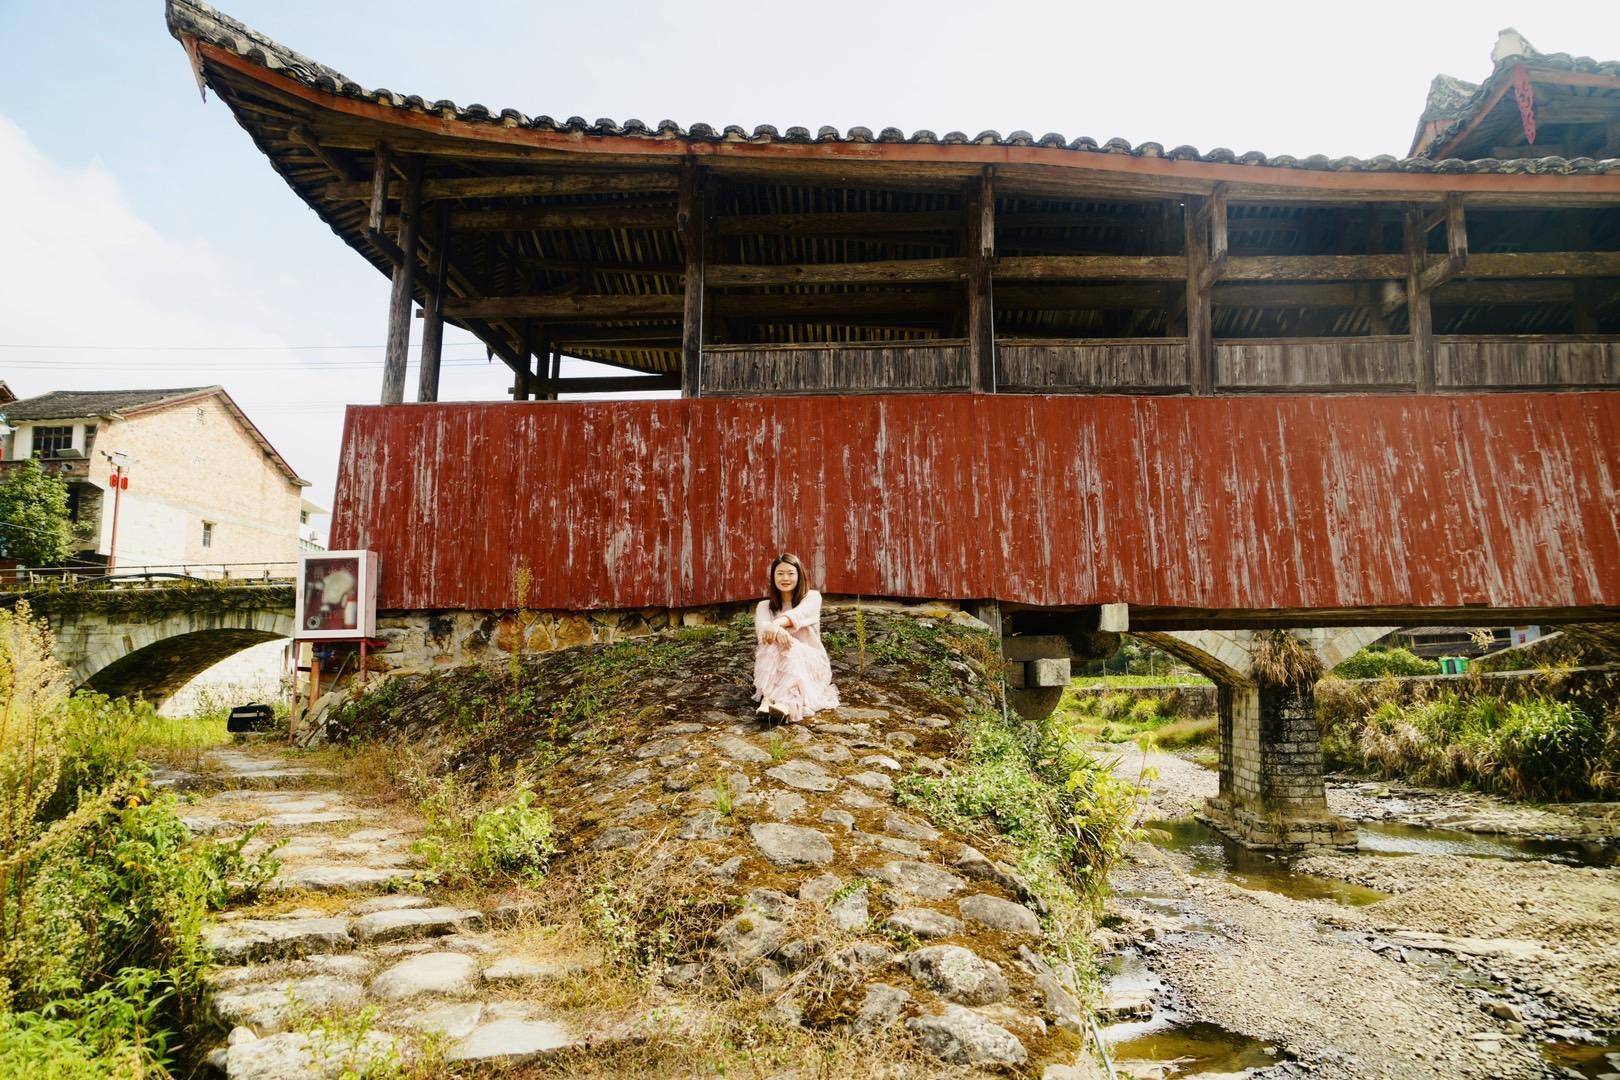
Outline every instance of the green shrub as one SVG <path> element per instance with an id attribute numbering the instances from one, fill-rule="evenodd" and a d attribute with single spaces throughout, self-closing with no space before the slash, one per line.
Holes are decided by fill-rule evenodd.
<path id="1" fill-rule="evenodd" d="M 1346 679 L 1359 679 L 1432 675 L 1439 674 L 1440 668 L 1438 661 L 1420 658 L 1404 648 L 1376 649 L 1362 648 L 1333 668 L 1333 674 Z"/>
<path id="2" fill-rule="evenodd" d="M 551 816 L 546 808 L 534 804 L 535 794 L 527 784 L 519 783 L 508 801 L 484 811 L 468 804 L 455 780 L 446 778 L 422 803 L 428 829 L 414 847 L 440 879 L 452 884 L 484 884 L 502 877 L 538 881 L 557 849 Z"/>
<path id="3" fill-rule="evenodd" d="M 1163 719 L 1162 704 L 1156 697 L 1144 697 L 1134 701 L 1129 710 L 1129 719 L 1136 723 L 1143 724 L 1155 723 Z"/>
<path id="4" fill-rule="evenodd" d="M 1103 696 L 1097 707 L 1097 712 L 1103 719 L 1111 721 L 1122 720 L 1129 716 L 1133 703 L 1132 697 L 1125 693 L 1114 693 Z"/>

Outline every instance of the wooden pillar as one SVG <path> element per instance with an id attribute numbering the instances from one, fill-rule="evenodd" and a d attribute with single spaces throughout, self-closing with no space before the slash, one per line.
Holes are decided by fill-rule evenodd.
<path id="1" fill-rule="evenodd" d="M 385 218 L 388 186 L 390 175 L 390 151 L 387 143 L 378 142 L 374 147 L 372 185 L 368 217 L 368 230 L 381 234 Z"/>
<path id="2" fill-rule="evenodd" d="M 1193 394 L 1209 394 L 1212 390 L 1214 361 L 1210 293 L 1205 272 L 1209 265 L 1209 253 L 1207 200 L 1189 195 L 1184 206 L 1184 248 L 1187 256 L 1186 315 L 1187 332 L 1186 347 L 1190 382 Z"/>
<path id="3" fill-rule="evenodd" d="M 513 400 L 527 400 L 531 395 L 533 379 L 531 372 L 531 356 L 532 350 L 531 325 L 526 319 L 519 323 L 519 338 L 517 348 L 517 357 L 518 365 L 514 369 Z"/>
<path id="4" fill-rule="evenodd" d="M 701 396 L 702 379 L 701 375 L 704 309 L 705 237 L 703 179 L 695 164 L 688 161 L 681 175 L 677 216 L 677 228 L 685 250 L 685 263 L 683 285 L 683 321 L 681 343 L 681 392 L 683 397 Z"/>
<path id="5" fill-rule="evenodd" d="M 433 233 L 434 252 L 433 279 L 424 312 L 424 324 L 419 375 L 418 400 L 422 402 L 433 402 L 438 400 L 442 348 L 443 326 L 442 306 L 448 273 L 448 203 L 441 202 L 436 205 Z"/>
<path id="6" fill-rule="evenodd" d="M 398 241 L 401 257 L 393 272 L 382 397 L 382 404 L 396 404 L 403 401 L 407 357 L 411 332 L 411 321 L 419 225 L 421 168 L 421 157 L 411 157 L 407 165 L 404 188 L 402 192 Z"/>
<path id="7" fill-rule="evenodd" d="M 560 397 L 559 387 L 560 383 L 560 368 L 562 357 L 561 346 L 554 343 L 550 347 L 550 372 L 548 382 L 548 400 L 557 401 Z"/>
<path id="8" fill-rule="evenodd" d="M 1424 212 L 1418 208 L 1407 208 L 1403 215 L 1403 237 L 1408 266 L 1406 294 L 1416 390 L 1421 393 L 1433 392 L 1435 385 L 1435 361 L 1430 296 L 1422 281 L 1427 262 L 1426 245 L 1427 231 L 1424 227 Z"/>
<path id="9" fill-rule="evenodd" d="M 964 253 L 968 261 L 966 288 L 967 315 L 966 319 L 969 365 L 968 377 L 970 391 L 978 393 L 994 393 L 997 385 L 995 354 L 992 267 L 995 254 L 995 206 L 993 170 L 987 167 L 972 184 L 966 202 Z"/>

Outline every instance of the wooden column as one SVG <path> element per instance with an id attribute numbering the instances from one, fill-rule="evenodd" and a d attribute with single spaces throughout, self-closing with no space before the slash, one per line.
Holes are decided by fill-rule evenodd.
<path id="1" fill-rule="evenodd" d="M 526 400 L 530 397 L 533 381 L 531 370 L 532 338 L 531 324 L 526 319 L 517 324 L 519 335 L 517 346 L 517 364 L 514 368 L 514 381 L 512 390 L 513 400 Z"/>
<path id="2" fill-rule="evenodd" d="M 1209 225 L 1208 202 L 1204 198 L 1189 196 L 1184 206 L 1184 247 L 1187 259 L 1186 312 L 1187 337 L 1186 346 L 1191 386 L 1193 394 L 1209 394 L 1213 388 L 1214 357 L 1210 295 L 1206 274 L 1210 263 L 1208 233 Z"/>
<path id="3" fill-rule="evenodd" d="M 387 194 L 390 175 L 390 151 L 387 143 L 378 142 L 374 147 L 373 160 L 373 169 L 368 217 L 368 230 L 379 233 L 383 230 L 386 212 Z"/>
<path id="4" fill-rule="evenodd" d="M 436 207 L 433 232 L 434 258 L 432 281 L 424 311 L 424 327 L 419 375 L 418 400 L 422 402 L 433 402 L 438 400 L 443 330 L 442 306 L 448 273 L 448 247 L 447 204 L 441 201 Z"/>
<path id="5" fill-rule="evenodd" d="M 1427 262 L 1426 243 L 1427 232 L 1422 209 L 1408 207 L 1403 214 L 1403 237 L 1408 266 L 1406 295 L 1415 377 L 1415 387 L 1419 393 L 1433 392 L 1435 384 L 1435 360 L 1430 295 L 1422 284 Z"/>
<path id="6" fill-rule="evenodd" d="M 683 287 L 683 321 L 681 343 L 681 389 L 683 398 L 701 396 L 701 374 L 704 309 L 705 236 L 704 205 L 702 178 L 695 164 L 687 162 L 680 179 L 677 227 L 685 252 Z"/>
<path id="7" fill-rule="evenodd" d="M 996 385 L 992 267 L 995 254 L 995 210 L 993 170 L 987 167 L 973 183 L 966 200 L 966 210 L 964 254 L 968 261 L 966 288 L 967 313 L 966 334 L 968 342 L 969 386 L 973 393 L 994 393 Z"/>
<path id="8" fill-rule="evenodd" d="M 384 377 L 381 401 L 384 405 L 403 402 L 407 355 L 410 342 L 411 322 L 420 210 L 419 200 L 422 166 L 420 157 L 412 157 L 406 166 L 398 236 L 401 258 L 394 269 L 390 302 Z"/>

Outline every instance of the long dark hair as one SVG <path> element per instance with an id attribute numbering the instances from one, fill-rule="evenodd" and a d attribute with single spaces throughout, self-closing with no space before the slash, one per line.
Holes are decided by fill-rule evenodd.
<path id="1" fill-rule="evenodd" d="M 788 607 L 796 607 L 804 598 L 810 589 L 808 575 L 802 563 L 794 554 L 783 553 L 776 556 L 771 563 L 768 573 L 768 602 L 773 613 L 783 610 L 780 604 L 780 591 L 775 584 L 775 572 L 778 566 L 785 563 L 795 567 L 798 572 L 798 579 L 791 596 Z"/>

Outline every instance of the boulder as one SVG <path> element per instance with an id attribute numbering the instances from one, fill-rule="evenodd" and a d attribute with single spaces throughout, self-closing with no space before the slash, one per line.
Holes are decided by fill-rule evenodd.
<path id="1" fill-rule="evenodd" d="M 907 907 L 894 910 L 886 921 L 886 925 L 899 932 L 908 933 L 922 939 L 953 936 L 961 933 L 965 926 L 960 920 L 932 909 L 916 907 Z"/>
<path id="2" fill-rule="evenodd" d="M 233 963 L 308 955 L 313 952 L 328 952 L 349 949 L 354 944 L 342 917 L 316 918 L 241 919 L 213 924 L 204 929 L 204 942 L 211 948 L 216 962 Z"/>
<path id="3" fill-rule="evenodd" d="M 910 994 L 902 989 L 880 983 L 870 985 L 855 1018 L 854 1027 L 857 1032 L 864 1034 L 873 1034 L 884 1030 L 896 1022 L 911 999 Z"/>
<path id="4" fill-rule="evenodd" d="M 451 933 L 464 929 L 474 929 L 482 924 L 483 914 L 477 910 L 444 906 L 409 908 L 374 912 L 358 918 L 351 924 L 350 931 L 358 941 L 371 944 Z"/>
<path id="5" fill-rule="evenodd" d="M 900 891 L 925 900 L 936 900 L 945 899 L 966 888 L 968 884 L 962 878 L 930 863 L 903 860 L 886 863 L 875 871 L 875 877 Z"/>
<path id="6" fill-rule="evenodd" d="M 774 865 L 784 868 L 824 865 L 831 862 L 834 856 L 833 845 L 825 835 L 813 829 L 779 823 L 757 823 L 749 827 L 750 836 L 763 855 Z"/>
<path id="7" fill-rule="evenodd" d="M 1026 906 L 985 894 L 964 897 L 958 904 L 959 911 L 965 919 L 1005 933 L 1038 937 L 1043 933 L 1038 919 Z"/>
<path id="8" fill-rule="evenodd" d="M 946 1004 L 940 1011 L 911 1019 L 907 1024 L 924 1048 L 949 1063 L 979 1066 L 1021 1066 L 1029 1055 L 1021 1041 L 1009 1031 L 971 1010 L 958 1005 Z"/>
<path id="9" fill-rule="evenodd" d="M 827 773 L 820 765 L 812 761 L 796 759 L 766 771 L 765 775 L 792 788 L 814 792 L 830 792 L 838 786 L 838 781 Z"/>
<path id="10" fill-rule="evenodd" d="M 947 999 L 969 1005 L 983 1005 L 1002 1000 L 1009 992 L 1008 983 L 999 966 L 992 962 L 984 960 L 968 949 L 958 945 L 936 945 L 918 949 L 906 957 L 907 970 L 918 982 L 933 989 Z"/>

